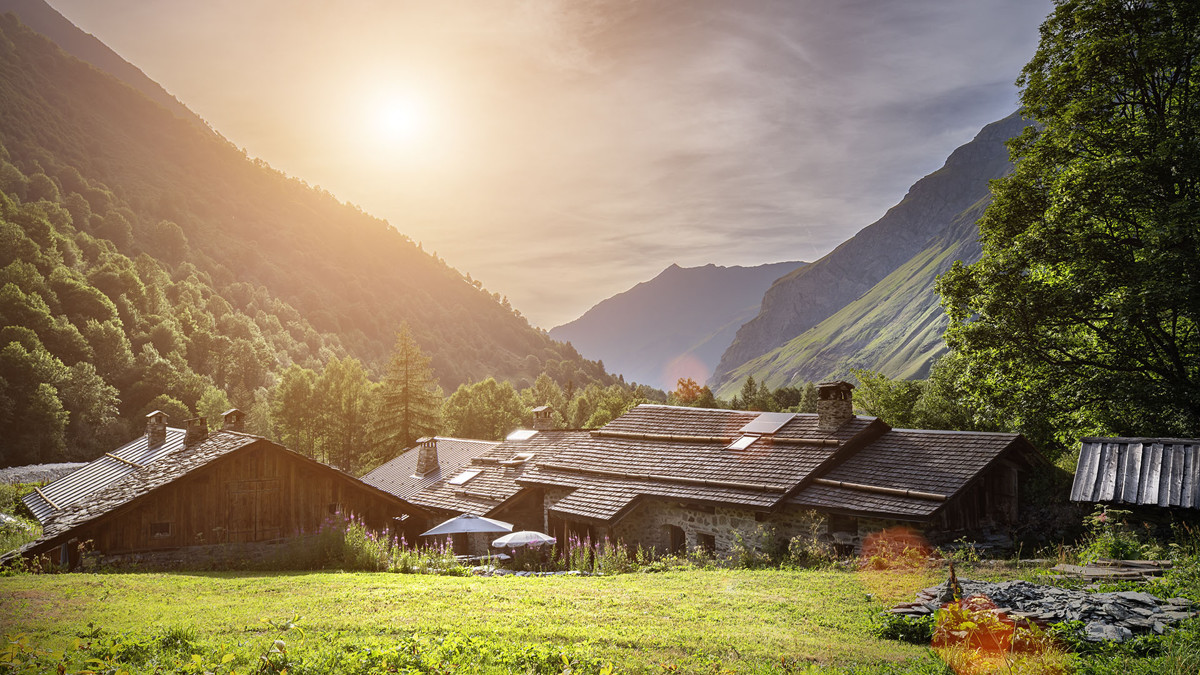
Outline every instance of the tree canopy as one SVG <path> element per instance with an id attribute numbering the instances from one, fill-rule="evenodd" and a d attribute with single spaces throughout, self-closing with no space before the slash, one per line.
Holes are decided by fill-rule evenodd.
<path id="1" fill-rule="evenodd" d="M 993 183 L 993 199 L 980 222 L 983 258 L 972 266 L 958 264 L 939 281 L 939 288 L 952 322 L 945 337 L 994 405 L 1012 409 L 1021 430 L 1050 421 L 1064 443 L 1079 433 L 1200 435 L 1200 199 L 1200 6 L 1190 0 L 1057 0 L 1055 10 L 1042 27 L 1039 48 L 1018 79 L 1024 113 L 1036 123 L 1010 144 L 1014 173 Z"/>

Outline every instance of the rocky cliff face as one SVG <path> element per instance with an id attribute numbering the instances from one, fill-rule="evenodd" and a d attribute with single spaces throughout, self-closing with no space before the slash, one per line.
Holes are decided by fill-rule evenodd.
<path id="1" fill-rule="evenodd" d="M 879 219 L 821 259 L 777 280 L 764 296 L 759 314 L 739 329 L 735 339 L 723 355 L 710 382 L 715 390 L 730 386 L 747 374 L 747 363 L 781 347 L 838 313 L 923 253 L 929 254 L 931 245 L 943 249 L 956 243 L 941 241 L 952 234 L 962 215 L 988 197 L 988 181 L 1003 175 L 1011 168 L 1005 141 L 1019 133 L 1026 124 L 1017 113 L 985 127 L 972 141 L 953 151 L 943 167 L 914 184 L 904 199 Z M 956 242 L 964 236 L 973 241 L 978 231 L 966 227 L 964 235 L 950 237 Z M 923 292 L 932 293 L 932 278 Z"/>
<path id="2" fill-rule="evenodd" d="M 703 383 L 733 339 L 736 329 L 756 314 L 763 294 L 777 278 L 791 272 L 804 263 L 783 262 L 752 267 L 723 267 L 710 264 L 702 267 L 686 268 L 672 265 L 653 279 L 600 302 L 579 318 L 549 331 L 552 339 L 568 341 L 587 358 L 603 360 L 608 371 L 623 374 L 627 380 L 673 390 L 679 377 L 691 377 Z"/>

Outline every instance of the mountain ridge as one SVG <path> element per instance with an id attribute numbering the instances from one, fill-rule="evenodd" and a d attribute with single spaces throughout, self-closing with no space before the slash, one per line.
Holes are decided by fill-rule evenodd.
<path id="1" fill-rule="evenodd" d="M 744 366 L 789 344 L 861 298 L 961 222 L 960 218 L 988 196 L 988 182 L 1003 175 L 1011 168 L 1005 143 L 1027 125 L 1018 112 L 985 126 L 972 140 L 953 151 L 942 167 L 914 183 L 901 200 L 884 214 L 824 257 L 777 280 L 764 295 L 759 314 L 739 329 L 735 339 L 723 355 L 710 381 L 714 391 L 727 392 L 755 370 Z M 816 373 L 831 363 L 804 368 L 797 366 L 795 372 Z M 819 379 L 826 374 L 814 374 L 808 379 Z"/>
<path id="2" fill-rule="evenodd" d="M 48 38 L 67 53 L 109 74 L 137 90 L 175 115 L 215 134 L 207 123 L 141 70 L 118 54 L 98 38 L 84 31 L 43 0 L 0 0 L 0 14 L 10 12 L 15 14 L 21 22 L 36 32 Z"/>
<path id="3" fill-rule="evenodd" d="M 713 264 L 686 268 L 674 263 L 652 278 L 599 302 L 578 318 L 550 330 L 550 337 L 568 341 L 586 357 L 602 359 L 608 370 L 622 374 L 628 379 L 668 390 L 673 389 L 679 376 L 704 381 L 739 326 L 756 312 L 763 293 L 773 280 L 805 263 L 799 262 L 780 262 L 754 266 L 720 266 Z"/>

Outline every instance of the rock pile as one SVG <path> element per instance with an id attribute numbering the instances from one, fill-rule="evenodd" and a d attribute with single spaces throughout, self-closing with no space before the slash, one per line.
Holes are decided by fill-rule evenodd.
<path id="1" fill-rule="evenodd" d="M 983 594 L 1011 618 L 1022 619 L 1042 625 L 1077 620 L 1085 623 L 1085 637 L 1092 641 L 1111 640 L 1121 642 L 1130 638 L 1136 633 L 1163 633 L 1168 626 L 1197 615 L 1192 602 L 1184 598 L 1161 599 L 1148 593 L 1132 591 L 1097 593 L 1038 585 L 1022 580 L 994 583 L 958 579 L 965 597 Z M 896 614 L 917 617 L 928 615 L 940 608 L 942 603 L 937 599 L 948 589 L 943 585 L 924 589 L 918 594 L 916 602 L 900 604 L 888 611 Z"/>

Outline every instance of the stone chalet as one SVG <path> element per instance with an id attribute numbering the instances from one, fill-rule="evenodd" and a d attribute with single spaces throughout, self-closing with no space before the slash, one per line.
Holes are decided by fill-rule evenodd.
<path id="1" fill-rule="evenodd" d="M 1027 471 L 1045 460 L 1022 436 L 1015 434 L 893 429 L 880 419 L 853 415 L 850 383 L 821 383 L 817 414 L 765 413 L 643 404 L 596 431 L 549 430 L 549 410 L 536 411 L 534 429 L 516 431 L 503 442 L 476 455 L 456 472 L 407 494 L 406 499 L 431 512 L 448 516 L 466 512 L 506 520 L 520 528 L 546 531 L 560 537 L 610 538 L 667 553 L 702 547 L 720 554 L 729 550 L 739 535 L 749 543 L 762 545 L 762 535 L 785 539 L 812 532 L 814 510 L 825 516 L 820 533 L 847 550 L 857 547 L 868 533 L 899 523 L 923 530 L 935 541 L 991 530 L 1002 532 L 1018 522 L 1018 490 Z M 421 446 L 426 465 L 437 462 L 437 442 Z M 475 537 L 466 548 L 478 553 L 486 546 L 486 537 Z"/>

